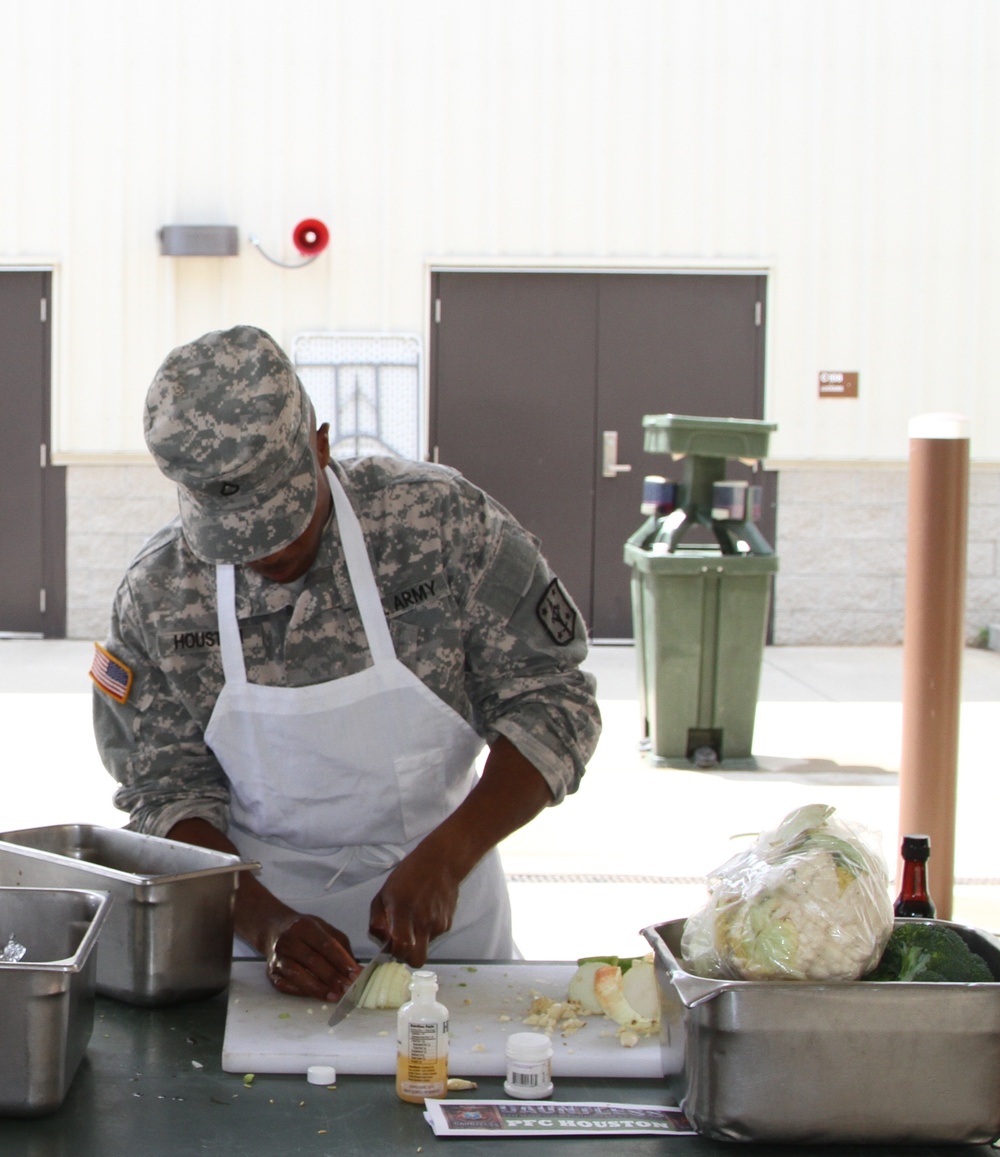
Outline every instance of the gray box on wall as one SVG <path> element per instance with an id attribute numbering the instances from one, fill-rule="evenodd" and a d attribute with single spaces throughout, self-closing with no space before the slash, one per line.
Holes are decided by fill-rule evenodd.
<path id="1" fill-rule="evenodd" d="M 161 254 L 167 256 L 237 256 L 239 251 L 238 230 L 236 226 L 226 225 L 165 225 L 159 232 L 161 247 Z"/>

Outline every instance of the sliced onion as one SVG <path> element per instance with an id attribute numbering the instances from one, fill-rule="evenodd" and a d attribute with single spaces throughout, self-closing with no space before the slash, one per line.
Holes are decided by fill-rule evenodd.
<path id="1" fill-rule="evenodd" d="M 641 1015 L 627 1000 L 623 987 L 623 977 L 621 968 L 616 966 L 604 966 L 597 969 L 594 979 L 595 994 L 605 1014 L 621 1026 L 631 1028 L 638 1032 L 652 1032 L 656 1027 L 655 1020 Z"/>
<path id="2" fill-rule="evenodd" d="M 372 974 L 358 1003 L 358 1008 L 373 1009 L 397 1009 L 408 1000 L 410 995 L 409 988 L 411 977 L 410 969 L 403 963 L 396 961 L 391 961 L 380 965 Z"/>
<path id="3" fill-rule="evenodd" d="M 567 995 L 569 999 L 579 1004 L 582 1013 L 590 1015 L 597 1015 L 603 1013 L 603 1009 L 597 998 L 594 988 L 594 980 L 597 970 L 606 966 L 605 962 L 598 960 L 592 960 L 581 963 L 568 984 Z"/>

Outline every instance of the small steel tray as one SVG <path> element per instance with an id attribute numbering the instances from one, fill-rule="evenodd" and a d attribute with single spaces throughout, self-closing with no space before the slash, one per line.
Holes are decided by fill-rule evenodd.
<path id="1" fill-rule="evenodd" d="M 160 1006 L 213 995 L 228 986 L 231 967 L 235 896 L 240 871 L 259 867 L 230 855 L 132 831 L 89 825 L 61 825 L 0 833 L 0 885 L 102 889 L 114 898 L 102 939 L 97 968 L 96 992 L 136 1005 Z"/>
<path id="2" fill-rule="evenodd" d="M 40 1116 L 60 1107 L 92 1035 L 98 937 L 112 907 L 108 893 L 84 890 L 0 887 L 0 927 L 5 945 L 11 936 L 28 951 L 19 962 L 0 962 L 0 1116 Z"/>

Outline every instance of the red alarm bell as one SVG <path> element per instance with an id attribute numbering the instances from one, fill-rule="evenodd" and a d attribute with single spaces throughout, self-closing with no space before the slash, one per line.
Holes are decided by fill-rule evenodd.
<path id="1" fill-rule="evenodd" d="M 305 219 L 297 224 L 293 232 L 293 243 L 301 254 L 309 256 L 315 256 L 321 253 L 327 246 L 329 242 L 329 230 L 323 222 L 317 219 Z"/>

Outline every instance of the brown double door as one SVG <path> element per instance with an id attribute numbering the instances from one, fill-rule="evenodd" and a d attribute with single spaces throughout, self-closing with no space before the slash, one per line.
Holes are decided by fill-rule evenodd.
<path id="1" fill-rule="evenodd" d="M 653 473 L 680 479 L 680 467 L 667 456 L 645 454 L 642 445 L 642 417 L 647 414 L 670 413 L 715 417 L 762 418 L 763 406 L 765 276 L 736 274 L 442 272 L 433 274 L 430 367 L 430 446 L 438 461 L 453 466 L 500 501 L 542 541 L 543 551 L 586 616 L 594 639 L 626 639 L 632 636 L 628 569 L 622 558 L 625 539 L 639 526 L 643 476 Z M 766 495 L 762 532 L 773 543 L 775 479 L 762 471 Z M 607 471 L 606 435 L 617 434 L 617 465 L 632 469 Z"/>

